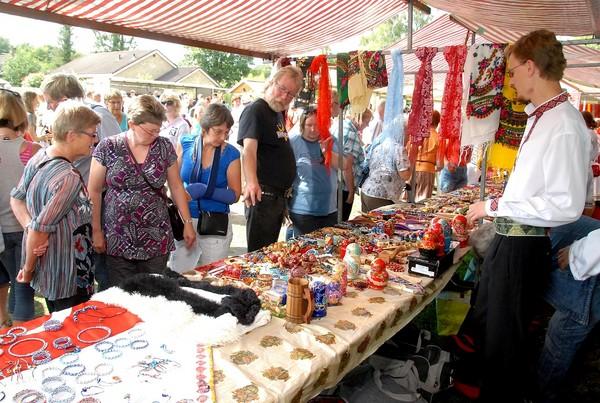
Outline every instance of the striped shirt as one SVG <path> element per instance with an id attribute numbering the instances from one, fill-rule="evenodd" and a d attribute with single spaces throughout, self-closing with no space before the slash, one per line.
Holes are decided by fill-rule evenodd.
<path id="1" fill-rule="evenodd" d="M 346 119 L 343 123 L 343 150 L 344 154 L 354 156 L 352 168 L 354 179 L 355 193 L 358 194 L 359 188 L 359 184 L 361 183 L 363 176 L 363 163 L 365 159 L 365 154 L 358 129 L 352 121 Z M 347 186 L 344 182 L 344 190 L 348 190 Z"/>
<path id="2" fill-rule="evenodd" d="M 75 263 L 76 243 L 72 233 L 81 226 L 91 223 L 91 205 L 80 176 L 69 162 L 58 159 L 50 162 L 40 168 L 40 164 L 50 159 L 45 150 L 35 154 L 25 168 L 23 176 L 17 187 L 12 190 L 11 196 L 17 199 L 26 201 L 27 208 L 32 218 L 29 228 L 37 231 L 49 233 L 48 248 L 45 254 L 37 259 L 31 286 L 39 293 L 49 300 L 55 300 L 71 297 L 77 293 L 77 267 Z M 23 244 L 22 264 L 25 263 L 27 228 Z"/>

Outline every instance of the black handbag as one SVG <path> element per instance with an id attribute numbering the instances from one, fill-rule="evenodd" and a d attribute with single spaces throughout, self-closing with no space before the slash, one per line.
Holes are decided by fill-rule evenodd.
<path id="1" fill-rule="evenodd" d="M 203 211 L 200 204 L 200 199 L 198 199 L 198 206 L 199 214 L 197 228 L 198 235 L 207 235 L 226 236 L 228 229 L 228 214 L 226 213 Z M 221 147 L 215 148 L 215 150 L 207 187 L 204 197 L 206 198 L 210 198 L 215 190 L 221 153 Z M 197 164 L 201 167 L 202 162 L 201 157 L 201 137 L 199 137 L 197 141 L 196 147 L 198 150 L 193 154 L 197 156 Z M 199 174 L 199 168 L 196 172 L 196 182 L 198 182 Z"/>
<path id="2" fill-rule="evenodd" d="M 184 223 L 177 207 L 171 198 L 167 197 L 162 187 L 158 189 L 152 186 L 145 175 L 143 171 L 136 162 L 135 158 L 132 153 L 127 142 L 127 138 L 125 136 L 124 140 L 126 148 L 139 175 L 143 178 L 147 185 L 161 197 L 165 201 L 170 222 L 174 239 L 180 241 L 184 239 L 183 232 L 184 234 Z"/>

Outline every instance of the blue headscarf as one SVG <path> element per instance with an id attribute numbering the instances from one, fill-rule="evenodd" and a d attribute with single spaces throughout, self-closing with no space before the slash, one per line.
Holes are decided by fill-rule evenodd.
<path id="1" fill-rule="evenodd" d="M 375 149 L 385 142 L 390 142 L 394 144 L 404 145 L 403 90 L 403 82 L 404 78 L 403 69 L 403 60 L 401 51 L 396 49 L 391 52 L 393 63 L 391 77 L 389 81 L 382 132 L 376 138 L 371 145 L 366 156 L 367 164 L 370 156 Z M 390 170 L 395 170 L 395 158 L 386 158 L 386 163 L 388 163 Z M 388 147 L 393 150 L 396 147 Z"/>

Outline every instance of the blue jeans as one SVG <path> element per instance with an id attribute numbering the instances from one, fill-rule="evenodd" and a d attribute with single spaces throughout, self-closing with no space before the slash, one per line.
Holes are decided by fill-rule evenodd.
<path id="1" fill-rule="evenodd" d="M 596 276 L 584 281 L 578 281 L 573 278 L 569 270 L 561 271 L 557 269 L 556 254 L 560 249 L 585 236 L 590 232 L 600 228 L 600 221 L 589 217 L 582 216 L 576 222 L 551 229 L 550 238 L 552 243 L 553 261 L 553 269 L 545 298 L 557 309 L 550 320 L 543 348 L 538 365 L 538 380 L 542 401 L 547 403 L 560 401 L 559 394 L 564 379 L 578 350 L 594 327 L 600 320 L 600 284 Z"/>
<path id="2" fill-rule="evenodd" d="M 448 170 L 445 166 L 440 173 L 440 183 L 439 187 L 440 191 L 445 193 L 450 192 L 463 187 L 467 185 L 467 170 L 466 166 L 458 166 L 453 173 Z"/>
<path id="3" fill-rule="evenodd" d="M 33 319 L 34 315 L 34 291 L 29 285 L 15 281 L 21 265 L 21 253 L 23 232 L 13 232 L 11 233 L 2 233 L 6 249 L 0 255 L 1 269 L 4 274 L 2 277 L 6 280 L 6 276 L 11 284 L 8 303 L 8 310 L 14 321 L 27 321 Z"/>
<path id="4" fill-rule="evenodd" d="M 110 287 L 108 269 L 106 265 L 106 254 L 103 253 L 101 254 L 94 252 L 94 276 L 98 285 L 97 290 L 98 292 L 103 291 Z"/>

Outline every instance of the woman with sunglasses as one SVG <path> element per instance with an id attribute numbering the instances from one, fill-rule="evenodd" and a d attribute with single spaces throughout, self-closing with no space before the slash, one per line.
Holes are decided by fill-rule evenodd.
<path id="1" fill-rule="evenodd" d="M 106 264 L 109 269 L 109 286 L 115 285 L 135 273 L 164 273 L 169 253 L 175 249 L 173 235 L 163 188 L 166 182 L 184 223 L 184 243 L 189 249 L 194 244 L 196 237 L 188 207 L 188 199 L 179 175 L 176 152 L 168 139 L 159 136 L 160 126 L 165 117 L 164 107 L 152 96 L 142 95 L 133 100 L 128 112 L 129 119 L 129 131 L 103 139 L 94 151 L 90 175 L 89 189 L 93 207 L 93 231 L 94 249 L 99 253 L 106 253 Z M 105 185 L 107 189 L 104 201 L 105 211 L 101 212 L 102 191 Z"/>
<path id="2" fill-rule="evenodd" d="M 289 205 L 290 218 L 293 224 L 292 233 L 288 233 L 288 237 L 305 234 L 327 226 L 331 226 L 337 223 L 337 174 L 338 164 L 337 143 L 334 143 L 330 169 L 324 165 L 324 153 L 328 141 L 333 141 L 332 137 L 326 141 L 321 141 L 317 125 L 317 112 L 315 108 L 309 107 L 303 113 L 300 118 L 300 134 L 291 136 L 290 142 L 296 161 L 296 177 L 292 186 L 292 196 Z"/>
<path id="3" fill-rule="evenodd" d="M 19 184 L 11 193 L 11 205 L 19 222 L 26 230 L 24 241 L 25 248 L 22 254 L 22 266 L 16 281 L 27 283 L 38 293 L 45 297 L 48 310 L 52 312 L 62 310 L 87 301 L 93 292 L 94 282 L 91 231 L 91 205 L 81 174 L 72 166 L 72 161 L 90 155 L 97 136 L 96 129 L 101 120 L 97 114 L 84 104 L 76 101 L 65 101 L 57 108 L 52 128 L 54 144 L 36 154 L 28 163 Z"/>
<path id="4" fill-rule="evenodd" d="M 26 141 L 23 136 L 29 125 L 25 106 L 19 94 L 9 90 L 0 90 L 0 173 L 0 230 L 1 242 L 4 246 L 4 251 L 0 253 L 0 329 L 11 326 L 10 314 L 15 324 L 32 319 L 34 315 L 34 307 L 33 302 L 34 290 L 27 284 L 23 284 L 16 281 L 18 270 L 20 266 L 23 229 L 10 207 L 10 192 L 18 183 L 28 161 L 41 147 L 37 144 Z M 9 299 L 9 285 L 11 287 Z"/>
<path id="5" fill-rule="evenodd" d="M 241 172 L 240 153 L 235 147 L 225 141 L 234 122 L 230 111 L 222 104 L 209 104 L 200 122 L 202 135 L 186 135 L 180 138 L 180 143 L 177 150 L 181 176 L 192 199 L 189 205 L 194 225 L 200 232 L 195 250 L 182 248 L 182 244 L 177 244 L 177 250 L 171 255 L 169 266 L 173 271 L 184 272 L 193 269 L 197 264 L 204 265 L 227 257 L 233 236 L 231 223 L 229 219 L 229 205 L 238 201 L 241 191 Z"/>
<path id="6" fill-rule="evenodd" d="M 166 118 L 162 125 L 160 132 L 160 135 L 169 139 L 176 149 L 180 137 L 190 133 L 191 127 L 187 120 L 185 120 L 181 114 L 181 101 L 177 95 L 167 95 L 163 94 L 161 97 L 161 103 L 164 107 L 166 114 Z"/>

